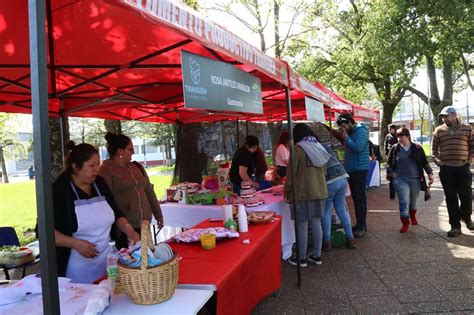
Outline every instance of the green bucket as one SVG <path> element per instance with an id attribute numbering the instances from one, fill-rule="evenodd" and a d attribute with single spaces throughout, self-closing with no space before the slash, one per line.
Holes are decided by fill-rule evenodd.
<path id="1" fill-rule="evenodd" d="M 343 247 L 346 242 L 346 234 L 343 229 L 336 229 L 331 231 L 331 245 L 334 247 Z"/>

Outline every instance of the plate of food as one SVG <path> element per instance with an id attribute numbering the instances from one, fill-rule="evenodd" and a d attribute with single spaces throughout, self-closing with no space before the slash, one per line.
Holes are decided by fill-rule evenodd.
<path id="1" fill-rule="evenodd" d="M 28 263 L 34 260 L 33 250 L 25 247 L 11 246 L 7 245 L 0 247 L 0 264 L 9 265 L 20 265 Z"/>
<path id="2" fill-rule="evenodd" d="M 273 211 L 255 211 L 248 215 L 248 218 L 249 222 L 256 224 L 265 223 L 271 222 L 273 219 L 275 215 L 275 212 Z"/>

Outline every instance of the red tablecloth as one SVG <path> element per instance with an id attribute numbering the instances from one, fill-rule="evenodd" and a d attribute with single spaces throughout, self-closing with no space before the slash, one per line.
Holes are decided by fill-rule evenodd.
<path id="1" fill-rule="evenodd" d="M 249 232 L 240 234 L 239 239 L 227 239 L 219 240 L 215 249 L 211 250 L 202 249 L 200 243 L 187 244 L 183 243 L 170 243 L 171 247 L 182 257 L 179 264 L 179 284 L 214 284 L 217 288 L 217 314 L 249 314 L 264 297 L 281 287 L 281 216 L 274 223 L 255 225 L 249 225 Z M 211 222 L 207 220 L 195 226 L 199 228 L 222 226 L 222 222 Z M 251 244 L 242 244 L 243 239 L 249 239 Z"/>

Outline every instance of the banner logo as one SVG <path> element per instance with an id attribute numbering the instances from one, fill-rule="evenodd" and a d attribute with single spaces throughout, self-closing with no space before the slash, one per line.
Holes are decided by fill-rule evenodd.
<path id="1" fill-rule="evenodd" d="M 200 67 L 199 63 L 193 58 L 192 57 L 188 60 L 190 60 L 190 74 L 192 82 L 196 85 L 199 85 L 200 83 L 200 73 L 201 75 Z"/>

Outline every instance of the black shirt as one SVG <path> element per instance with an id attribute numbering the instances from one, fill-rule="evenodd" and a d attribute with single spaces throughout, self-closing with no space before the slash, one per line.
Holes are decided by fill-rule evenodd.
<path id="1" fill-rule="evenodd" d="M 78 227 L 77 219 L 74 202 L 77 198 L 70 185 L 70 181 L 72 181 L 70 174 L 62 173 L 53 184 L 53 197 L 54 219 L 55 229 L 60 232 L 68 236 L 72 236 L 77 231 Z M 97 175 L 95 182 L 99 190 L 113 210 L 116 219 L 123 216 L 116 203 L 104 179 Z M 71 248 L 56 247 L 57 259 L 57 264 L 58 276 L 65 277 L 67 266 Z M 91 185 L 91 195 L 87 194 L 78 187 L 75 186 L 80 199 L 88 199 L 99 196 L 98 195 L 93 185 Z M 111 230 L 112 237 L 114 233 L 112 233 L 115 229 Z"/>
<path id="2" fill-rule="evenodd" d="M 231 168 L 229 174 L 230 179 L 232 183 L 236 185 L 241 185 L 242 179 L 239 174 L 239 166 L 247 167 L 247 173 L 250 178 L 254 174 L 255 170 L 254 158 L 251 152 L 247 148 L 246 146 L 243 146 L 237 150 L 234 155 L 232 161 Z"/>

